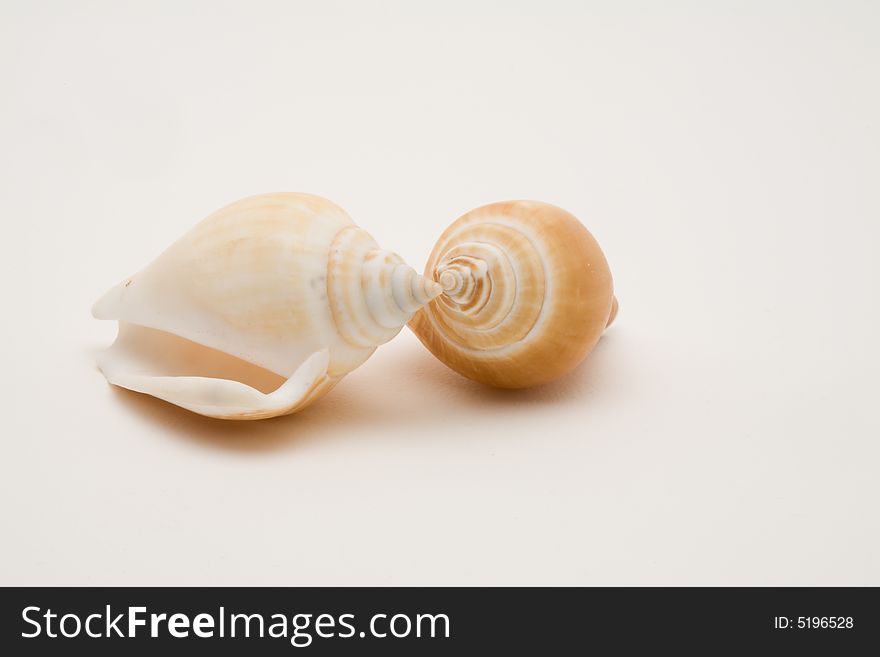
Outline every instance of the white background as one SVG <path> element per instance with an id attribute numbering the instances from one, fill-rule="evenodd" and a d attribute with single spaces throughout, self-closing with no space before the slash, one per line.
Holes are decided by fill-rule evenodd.
<path id="1" fill-rule="evenodd" d="M 880 5 L 872 2 L 443 2 L 39 3 L 1 1 L 0 12 L 0 164 L 2 396 L 0 584 L 790 584 L 880 584 L 880 423 L 878 419 L 880 184 Z M 112 342 L 116 326 L 91 319 L 89 307 L 107 288 L 141 267 L 198 220 L 242 195 L 281 190 L 317 192 L 341 205 L 382 244 L 421 269 L 438 234 L 456 217 L 479 204 L 526 197 L 558 204 L 580 217 L 601 243 L 613 269 L 621 310 L 617 323 L 583 366 L 559 382 L 524 393 L 494 391 L 462 379 L 437 362 L 406 329 L 318 404 L 298 415 L 254 424 L 206 420 L 153 399 L 109 387 L 94 365 L 94 351 Z"/>

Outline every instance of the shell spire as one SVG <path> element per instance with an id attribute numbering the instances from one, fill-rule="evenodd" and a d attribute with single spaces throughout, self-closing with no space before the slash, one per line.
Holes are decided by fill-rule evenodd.
<path id="1" fill-rule="evenodd" d="M 376 347 L 392 339 L 420 308 L 442 293 L 442 286 L 420 275 L 410 267 L 395 253 L 381 249 L 367 232 L 353 225 L 338 233 L 330 249 L 327 286 L 331 309 L 336 327 L 347 342 L 356 347 Z"/>

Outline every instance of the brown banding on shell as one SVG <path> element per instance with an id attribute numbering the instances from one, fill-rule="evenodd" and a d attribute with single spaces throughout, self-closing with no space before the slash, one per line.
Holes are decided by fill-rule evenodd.
<path id="1" fill-rule="evenodd" d="M 535 201 L 507 201 L 480 207 L 457 219 L 436 242 L 424 274 L 440 284 L 445 292 L 419 311 L 408 324 L 427 348 L 449 367 L 467 377 L 486 384 L 506 388 L 528 387 L 550 381 L 571 370 L 585 358 L 616 314 L 617 307 L 610 270 L 597 241 L 575 217 L 561 208 Z"/>

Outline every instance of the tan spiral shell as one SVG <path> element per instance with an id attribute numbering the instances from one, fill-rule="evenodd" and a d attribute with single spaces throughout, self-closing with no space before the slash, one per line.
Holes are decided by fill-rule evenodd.
<path id="1" fill-rule="evenodd" d="M 532 201 L 509 201 L 487 205 L 468 212 L 453 223 L 437 241 L 425 269 L 425 275 L 440 283 L 445 292 L 414 315 L 409 325 L 426 347 L 445 364 L 468 378 L 497 387 L 518 388 L 540 384 L 561 376 L 581 362 L 596 344 L 605 327 L 613 320 L 617 309 L 610 270 L 601 249 L 591 234 L 573 215 L 553 205 Z"/>

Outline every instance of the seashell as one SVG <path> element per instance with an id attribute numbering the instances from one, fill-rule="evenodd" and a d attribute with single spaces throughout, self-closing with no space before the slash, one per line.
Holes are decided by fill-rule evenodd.
<path id="1" fill-rule="evenodd" d="M 409 326 L 428 349 L 449 367 L 472 380 L 503 388 L 522 388 L 547 382 L 571 370 L 584 359 L 616 316 L 617 307 L 610 270 L 600 247 L 588 230 L 572 215 L 556 206 L 534 201 L 508 201 L 480 207 L 461 216 L 439 237 L 426 266 L 425 275 L 440 283 L 444 292 L 412 317 Z"/>
<path id="2" fill-rule="evenodd" d="M 296 412 L 327 393 L 341 378 L 364 362 L 378 346 L 393 338 L 416 311 L 442 291 L 439 285 L 418 275 L 397 255 L 383 249 L 339 207 L 321 197 L 297 193 L 276 193 L 245 198 L 218 211 L 202 221 L 143 270 L 118 284 L 93 306 L 95 318 L 119 320 L 119 334 L 113 345 L 99 355 L 99 366 L 110 383 L 160 398 L 200 414 L 223 419 L 258 419 Z"/>

